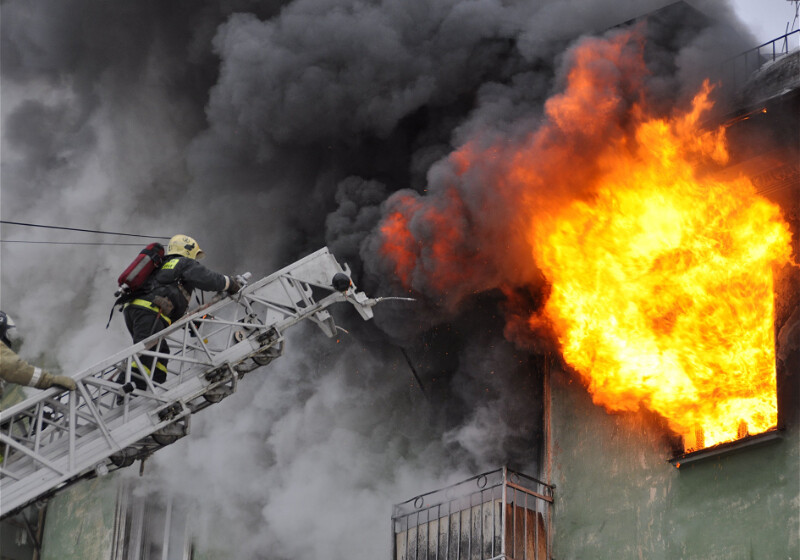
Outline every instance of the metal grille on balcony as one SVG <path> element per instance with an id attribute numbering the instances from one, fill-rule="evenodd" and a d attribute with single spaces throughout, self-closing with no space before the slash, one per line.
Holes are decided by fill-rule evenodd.
<path id="1" fill-rule="evenodd" d="M 504 468 L 481 474 L 449 487 L 424 494 L 394 506 L 393 517 L 393 560 L 550 560 L 550 518 L 553 499 L 553 487 L 531 477 Z"/>

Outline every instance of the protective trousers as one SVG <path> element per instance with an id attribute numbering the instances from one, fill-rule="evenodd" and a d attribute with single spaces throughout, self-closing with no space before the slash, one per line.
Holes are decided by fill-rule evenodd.
<path id="1" fill-rule="evenodd" d="M 142 307 L 131 305 L 124 309 L 123 313 L 127 327 L 135 344 L 166 328 L 168 324 L 158 312 Z M 167 367 L 167 359 L 151 357 L 142 361 L 148 375 L 152 374 L 152 380 L 156 383 L 162 383 L 166 381 Z M 146 384 L 143 378 L 139 375 L 138 366 L 134 363 L 132 367 L 132 380 L 137 387 L 142 390 L 146 388 Z M 169 348 L 166 341 L 162 340 L 158 348 L 158 353 L 169 354 Z M 121 380 L 117 380 L 124 383 L 124 375 Z"/>

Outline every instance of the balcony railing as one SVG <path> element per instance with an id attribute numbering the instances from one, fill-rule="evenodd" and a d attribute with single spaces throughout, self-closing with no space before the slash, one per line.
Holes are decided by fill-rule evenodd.
<path id="1" fill-rule="evenodd" d="M 550 560 L 551 514 L 553 487 L 531 477 L 504 468 L 481 474 L 449 487 L 423 494 L 393 507 L 393 560 Z"/>
<path id="2" fill-rule="evenodd" d="M 753 48 L 727 60 L 722 63 L 723 78 L 731 84 L 737 90 L 752 74 L 766 64 L 775 61 L 792 53 L 800 50 L 800 29 L 786 33 L 779 37 Z"/>

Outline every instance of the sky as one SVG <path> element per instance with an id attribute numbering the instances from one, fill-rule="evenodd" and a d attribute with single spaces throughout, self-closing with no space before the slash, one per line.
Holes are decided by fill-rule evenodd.
<path id="1" fill-rule="evenodd" d="M 789 30 L 797 29 L 797 23 L 792 27 L 795 15 L 796 2 L 785 0 L 731 0 L 736 13 L 749 28 L 760 43 L 764 43 L 784 34 L 789 24 Z"/>

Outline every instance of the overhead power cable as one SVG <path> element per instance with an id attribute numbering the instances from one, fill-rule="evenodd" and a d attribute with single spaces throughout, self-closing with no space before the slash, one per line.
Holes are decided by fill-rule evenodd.
<path id="1" fill-rule="evenodd" d="M 146 235 L 95 230 L 78 228 L 28 223 L 4 220 L 0 220 L 0 224 L 4 224 L 21 226 L 42 228 L 73 231 L 111 235 L 145 238 L 150 239 L 170 239 L 170 236 L 162 236 Z"/>
<path id="2" fill-rule="evenodd" d="M 67 242 L 45 241 L 14 240 L 13 240 L 0 240 L 0 243 L 11 243 L 34 244 L 63 245 L 96 245 L 119 246 L 134 246 L 141 247 L 141 243 L 119 243 L 97 242 Z"/>

